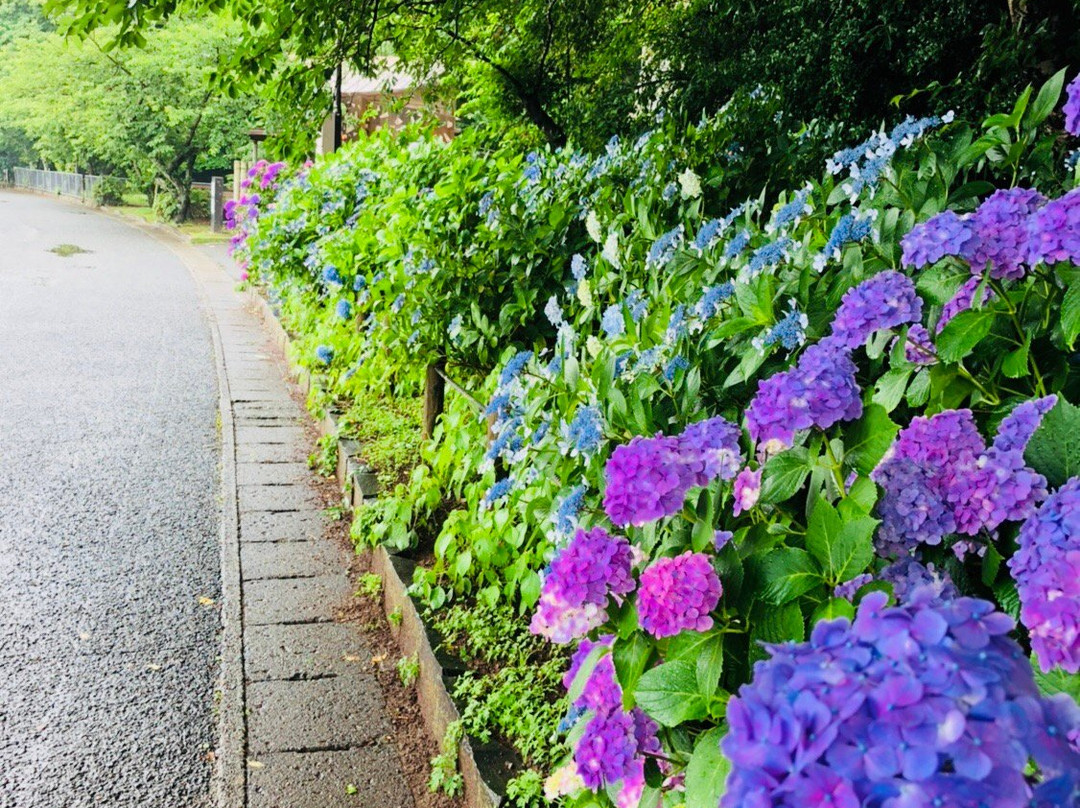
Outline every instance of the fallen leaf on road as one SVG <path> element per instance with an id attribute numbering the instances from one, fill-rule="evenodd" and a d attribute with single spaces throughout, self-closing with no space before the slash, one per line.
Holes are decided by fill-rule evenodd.
<path id="1" fill-rule="evenodd" d="M 90 639 L 90 634 L 86 632 L 80 632 L 79 635 L 80 640 L 86 641 Z"/>
<path id="2" fill-rule="evenodd" d="M 372 655 L 371 663 L 374 667 L 385 661 L 387 656 L 386 654 L 382 654 L 378 655 Z"/>
<path id="3" fill-rule="evenodd" d="M 157 671 L 161 670 L 162 666 L 154 663 L 151 663 L 146 666 L 148 670 L 153 671 Z"/>
<path id="4" fill-rule="evenodd" d="M 264 768 L 264 763 L 258 761 L 249 759 L 247 762 L 248 767 L 254 769 Z"/>
<path id="5" fill-rule="evenodd" d="M 214 599 L 204 596 L 200 596 L 198 599 L 199 604 L 205 606 L 210 606 L 215 605 Z"/>
<path id="6" fill-rule="evenodd" d="M 361 657 L 354 655 L 349 655 L 347 654 L 343 656 L 343 661 L 350 662 L 361 662 Z"/>

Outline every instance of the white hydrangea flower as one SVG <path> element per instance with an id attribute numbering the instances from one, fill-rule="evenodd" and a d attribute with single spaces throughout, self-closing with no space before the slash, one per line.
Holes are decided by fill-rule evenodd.
<path id="1" fill-rule="evenodd" d="M 601 224 L 594 210 L 589 210 L 586 219 L 586 228 L 589 235 L 595 243 L 601 243 L 603 239 L 602 240 Z"/>
<path id="2" fill-rule="evenodd" d="M 681 194 L 684 199 L 691 199 L 699 197 L 702 193 L 702 188 L 700 179 L 692 169 L 688 168 L 677 177 L 681 188 Z"/>

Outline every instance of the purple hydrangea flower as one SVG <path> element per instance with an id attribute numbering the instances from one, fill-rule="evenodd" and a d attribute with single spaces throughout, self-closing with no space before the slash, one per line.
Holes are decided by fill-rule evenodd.
<path id="1" fill-rule="evenodd" d="M 914 285 L 908 277 L 898 272 L 889 270 L 878 274 L 850 289 L 845 293 L 832 325 L 831 339 L 848 349 L 854 349 L 864 344 L 876 330 L 896 327 L 905 323 L 917 323 L 921 316 L 922 302 L 916 293 Z"/>
<path id="2" fill-rule="evenodd" d="M 926 366 L 936 364 L 937 360 L 936 347 L 933 343 L 929 333 L 923 325 L 915 323 L 908 330 L 904 345 L 904 356 L 907 361 L 915 365 Z"/>
<path id="3" fill-rule="evenodd" d="M 617 805 L 637 806 L 644 784 L 644 755 L 661 753 L 656 724 L 638 707 L 628 712 L 622 711 L 622 691 L 617 681 L 611 654 L 606 654 L 599 659 L 584 686 L 581 694 L 571 707 L 572 711 L 589 710 L 592 714 L 574 750 L 575 767 L 586 787 L 594 791 L 617 786 Z M 612 646 L 613 635 L 604 635 L 596 643 L 584 639 L 571 659 L 571 667 L 563 679 L 564 687 L 569 691 L 586 659 L 597 646 Z"/>
<path id="4" fill-rule="evenodd" d="M 982 278 L 978 276 L 971 276 L 960 288 L 953 297 L 944 306 L 936 327 L 936 333 L 940 333 L 953 318 L 962 312 L 970 310 L 973 306 L 976 292 L 982 282 Z M 982 301 L 980 305 L 984 305 L 995 297 L 994 291 L 987 286 L 983 289 Z"/>
<path id="5" fill-rule="evenodd" d="M 604 470 L 606 484 L 603 503 L 605 511 L 614 524 L 621 526 L 630 525 L 638 526 L 675 513 L 682 507 L 686 492 L 693 485 L 679 455 L 680 445 L 677 438 L 658 435 L 651 438 L 636 436 L 628 443 L 615 448 Z"/>
<path id="6" fill-rule="evenodd" d="M 1065 261 L 1080 262 L 1080 189 L 1073 189 L 1060 198 L 1049 202 L 1031 216 L 1028 221 L 1029 234 L 1030 262 L 1051 264 Z"/>
<path id="7" fill-rule="evenodd" d="M 722 586 L 707 555 L 689 552 L 673 558 L 660 558 L 644 570 L 641 575 L 638 598 L 639 625 L 647 632 L 657 638 L 673 636 L 684 630 L 705 631 L 711 628 L 713 623 L 710 613 L 717 605 L 722 592 Z"/>
<path id="8" fill-rule="evenodd" d="M 795 367 L 759 381 L 757 393 L 746 412 L 750 435 L 769 454 L 792 445 L 795 432 L 815 426 L 824 430 L 838 422 L 858 418 L 862 412 L 860 393 L 855 377 L 856 368 L 849 355 L 836 344 L 823 341 L 810 347 L 803 353 Z"/>
<path id="9" fill-rule="evenodd" d="M 714 478 L 729 479 L 734 476 L 743 460 L 738 443 L 739 431 L 735 425 L 718 416 L 689 425 L 680 436 L 669 437 L 659 434 L 651 438 L 636 436 L 627 444 L 617 447 L 608 461 L 605 472 L 604 508 L 610 519 L 618 526 L 630 524 L 638 526 L 675 513 L 682 508 L 686 493 L 691 487 L 707 485 Z"/>
<path id="10" fill-rule="evenodd" d="M 1080 136 L 1080 74 L 1071 81 L 1066 90 L 1066 102 L 1063 108 L 1065 119 L 1065 130 L 1070 134 L 1074 136 Z"/>
<path id="11" fill-rule="evenodd" d="M 946 210 L 926 221 L 916 225 L 901 240 L 903 265 L 918 269 L 931 265 L 947 256 L 966 256 L 976 238 L 969 221 L 950 210 Z"/>
<path id="12" fill-rule="evenodd" d="M 863 573 L 847 581 L 838 584 L 834 587 L 833 596 L 836 598 L 841 598 L 852 602 L 858 590 L 863 586 L 873 580 L 873 576 L 868 573 Z"/>
<path id="13" fill-rule="evenodd" d="M 734 535 L 732 531 L 724 530 L 716 530 L 714 533 L 714 550 L 718 552 L 720 551 L 730 543 Z"/>
<path id="14" fill-rule="evenodd" d="M 1042 699 L 1022 650 L 1007 635 L 1014 622 L 985 601 L 966 598 L 943 601 L 924 588 L 902 606 L 888 609 L 886 593 L 872 592 L 862 600 L 855 618 L 817 622 L 809 642 L 767 646 L 772 658 L 755 665 L 753 679 L 727 705 L 728 734 L 720 744 L 732 766 L 721 808 L 766 808 L 800 806 L 907 808 L 939 806 L 951 808 L 1025 808 L 1064 793 L 1069 799 L 1059 805 L 1075 805 L 1080 755 L 1069 743 L 1069 733 L 1080 727 L 1080 709 L 1068 698 Z M 1029 760 L 1038 764 L 1038 774 L 1031 774 Z"/>
<path id="15" fill-rule="evenodd" d="M 1073 477 L 1050 496 L 1043 504 L 1022 526 L 1018 538 L 1019 550 L 1007 563 L 1016 581 L 1021 601 L 1021 620 L 1029 630 L 1033 649 L 1044 672 L 1058 666 L 1072 675 L 1080 671 L 1080 477 Z"/>
<path id="16" fill-rule="evenodd" d="M 720 415 L 688 425 L 678 437 L 680 458 L 693 476 L 695 486 L 704 486 L 717 477 L 726 480 L 735 476 L 744 459 L 739 446 L 740 429 Z"/>
<path id="17" fill-rule="evenodd" d="M 1044 478 L 1026 466 L 1022 453 L 1048 403 L 1042 399 L 1018 407 L 1016 413 L 1003 420 L 1000 436 L 989 449 L 978 432 L 970 410 L 945 411 L 928 418 L 918 416 L 900 435 L 870 476 L 885 490 L 877 508 L 882 520 L 876 539 L 881 554 L 904 556 L 919 544 L 939 545 L 944 536 L 956 532 L 973 535 L 984 529 L 991 531 L 1006 521 L 1025 519 L 1046 493 Z"/>
<path id="18" fill-rule="evenodd" d="M 555 556 L 545 577 L 538 606 L 530 625 L 530 632 L 546 637 L 555 643 L 564 643 L 582 635 L 605 621 L 609 597 L 625 595 L 634 589 L 634 583 L 630 574 L 632 563 L 630 546 L 626 538 L 610 536 L 603 528 L 595 528 L 589 531 L 578 530 L 569 544 Z"/>
<path id="19" fill-rule="evenodd" d="M 752 470 L 747 467 L 740 471 L 734 482 L 734 492 L 733 513 L 736 517 L 741 513 L 749 510 L 757 504 L 761 491 L 762 469 Z"/>
<path id="20" fill-rule="evenodd" d="M 1013 188 L 998 190 L 985 200 L 972 216 L 970 222 L 974 235 L 973 243 L 964 256 L 969 260 L 973 274 L 981 274 L 989 264 L 991 275 L 996 278 L 1007 279 L 1019 279 L 1025 274 L 1029 257 L 1028 234 L 1028 218 L 1047 201 L 1034 189 Z"/>
<path id="21" fill-rule="evenodd" d="M 931 564 L 923 564 L 913 556 L 907 556 L 897 560 L 884 568 L 880 574 L 880 579 L 892 584 L 894 596 L 899 603 L 904 603 L 918 590 L 928 588 L 936 598 L 943 600 L 955 599 L 959 594 L 948 573 L 943 570 L 939 571 Z"/>

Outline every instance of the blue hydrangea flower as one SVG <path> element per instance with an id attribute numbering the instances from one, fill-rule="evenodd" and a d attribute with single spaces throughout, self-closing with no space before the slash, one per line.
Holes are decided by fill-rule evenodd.
<path id="1" fill-rule="evenodd" d="M 331 265 L 327 265 L 322 272 L 322 279 L 325 284 L 330 285 L 337 285 L 339 286 L 343 284 L 342 278 L 337 268 Z"/>
<path id="2" fill-rule="evenodd" d="M 352 308 L 350 302 L 345 299 L 340 299 L 337 304 L 335 312 L 337 317 L 343 320 L 348 320 L 350 317 Z"/>
<path id="3" fill-rule="evenodd" d="M 394 313 L 400 312 L 404 305 L 405 301 L 405 295 L 402 293 L 400 293 L 393 302 L 391 308 Z"/>
<path id="4" fill-rule="evenodd" d="M 671 182 L 662 190 L 662 197 L 664 202 L 671 202 L 677 194 L 678 188 L 677 183 Z"/>
<path id="5" fill-rule="evenodd" d="M 618 304 L 613 304 L 605 309 L 601 319 L 601 328 L 609 339 L 613 339 L 617 338 L 625 333 L 625 321 L 623 313 L 623 307 Z"/>
<path id="6" fill-rule="evenodd" d="M 564 320 L 562 310 L 558 302 L 557 297 L 553 295 L 549 299 L 545 305 L 544 312 L 546 316 L 552 325 L 557 328 L 563 324 Z"/>
<path id="7" fill-rule="evenodd" d="M 353 290 L 358 292 L 363 289 L 367 285 L 367 281 L 366 276 L 359 274 L 354 278 L 353 285 Z"/>
<path id="8" fill-rule="evenodd" d="M 511 384 L 511 382 L 517 378 L 533 356 L 532 350 L 525 350 L 519 352 L 507 362 L 502 371 L 499 378 L 499 387 L 504 388 Z"/>
<path id="9" fill-rule="evenodd" d="M 767 233 L 782 230 L 789 226 L 796 226 L 802 216 L 812 212 L 812 208 L 807 202 L 812 188 L 808 185 L 797 193 L 785 204 L 779 208 L 766 228 Z"/>
<path id="10" fill-rule="evenodd" d="M 515 486 L 514 480 L 510 476 L 498 481 L 491 486 L 485 494 L 481 503 L 482 508 L 490 507 L 501 500 L 508 496 Z"/>
<path id="11" fill-rule="evenodd" d="M 734 294 L 734 283 L 726 282 L 715 286 L 707 287 L 695 307 L 695 315 L 702 320 L 708 320 L 713 318 L 719 310 L 720 304 Z"/>
<path id="12" fill-rule="evenodd" d="M 315 351 L 316 357 L 321 364 L 328 365 L 332 362 L 335 353 L 331 347 L 324 345 L 318 345 Z"/>
<path id="13" fill-rule="evenodd" d="M 753 277 L 759 274 L 764 270 L 775 268 L 783 261 L 791 244 L 791 239 L 785 237 L 759 247 L 752 255 L 747 268 L 749 275 Z"/>
<path id="14" fill-rule="evenodd" d="M 574 254 L 571 259 L 571 273 L 574 279 L 579 282 L 585 278 L 588 268 L 585 259 L 579 254 Z"/>
<path id="15" fill-rule="evenodd" d="M 678 371 L 687 369 L 689 366 L 689 361 L 681 355 L 677 355 L 670 360 L 666 366 L 663 373 L 664 378 L 669 382 L 673 382 Z"/>
<path id="16" fill-rule="evenodd" d="M 754 341 L 759 350 L 777 343 L 787 350 L 793 350 L 805 343 L 805 330 L 808 324 L 808 319 L 805 313 L 798 311 L 792 299 L 790 311 L 767 331 L 762 337 Z"/>
<path id="17" fill-rule="evenodd" d="M 598 408 L 594 406 L 583 406 L 578 408 L 571 422 L 564 427 L 564 436 L 571 446 L 571 455 L 590 456 L 598 449 L 603 440 L 603 418 Z"/>
<path id="18" fill-rule="evenodd" d="M 712 246 L 716 239 L 721 229 L 721 221 L 717 219 L 712 219 L 701 226 L 697 234 L 693 243 L 693 249 L 701 255 Z"/>
<path id="19" fill-rule="evenodd" d="M 667 264 L 671 259 L 682 241 L 684 230 L 684 226 L 680 225 L 665 233 L 655 240 L 650 249 L 646 259 L 646 267 L 658 268 Z"/>
<path id="20" fill-rule="evenodd" d="M 643 320 L 647 313 L 647 302 L 642 291 L 638 289 L 634 289 L 627 296 L 626 303 L 632 319 L 634 323 L 639 323 Z"/>
<path id="21" fill-rule="evenodd" d="M 577 516 L 581 509 L 586 489 L 583 484 L 574 487 L 565 495 L 561 498 L 555 514 L 555 523 L 557 532 L 563 536 L 569 537 L 578 526 Z"/>
<path id="22" fill-rule="evenodd" d="M 726 259 L 733 259 L 742 253 L 750 242 L 751 235 L 749 230 L 744 229 L 734 236 L 725 247 L 723 254 Z"/>

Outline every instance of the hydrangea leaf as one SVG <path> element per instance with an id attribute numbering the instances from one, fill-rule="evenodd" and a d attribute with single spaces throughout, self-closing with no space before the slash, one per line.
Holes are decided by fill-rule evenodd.
<path id="1" fill-rule="evenodd" d="M 965 357 L 989 333 L 996 315 L 996 311 L 987 308 L 962 312 L 949 321 L 936 340 L 939 359 L 943 362 L 949 363 L 956 362 Z"/>
<path id="2" fill-rule="evenodd" d="M 949 261 L 927 269 L 921 272 L 916 282 L 916 289 L 933 303 L 942 305 L 951 299 L 961 285 L 971 274 L 966 268 L 962 268 L 953 262 Z"/>
<path id="3" fill-rule="evenodd" d="M 845 433 L 845 461 L 860 474 L 867 475 L 875 468 L 893 442 L 899 430 L 899 426 L 891 420 L 886 408 L 877 403 L 867 405 L 860 420 L 847 426 Z"/>
<path id="4" fill-rule="evenodd" d="M 685 788 L 685 808 L 716 808 L 724 792 L 727 777 L 731 769 L 731 763 L 720 751 L 720 740 L 724 733 L 721 728 L 716 727 L 699 736 L 686 769 Z"/>
<path id="5" fill-rule="evenodd" d="M 1028 364 L 1030 343 L 1030 333 L 1025 338 L 1023 345 L 1007 354 L 1002 363 L 1002 372 L 1009 378 L 1020 378 L 1029 375 L 1029 368 Z"/>
<path id="6" fill-rule="evenodd" d="M 1035 99 L 1031 104 L 1024 119 L 1024 126 L 1030 129 L 1038 126 L 1047 118 L 1057 105 L 1063 87 L 1066 70 L 1063 68 L 1044 83 Z"/>
<path id="7" fill-rule="evenodd" d="M 1051 489 L 1056 488 L 1073 476 L 1080 473 L 1080 409 L 1060 396 L 1057 405 L 1045 416 L 1028 445 L 1025 454 L 1026 461 L 1037 471 L 1045 476 Z"/>
<path id="8" fill-rule="evenodd" d="M 829 583 L 834 584 L 847 580 L 862 572 L 869 564 L 873 557 L 872 535 L 878 523 L 875 519 L 867 517 L 845 520 L 829 502 L 819 499 L 810 518 L 806 538 L 807 549 L 822 566 L 824 576 Z"/>
<path id="9" fill-rule="evenodd" d="M 877 381 L 872 399 L 875 404 L 880 406 L 887 413 L 895 409 L 903 398 L 912 370 L 911 368 L 894 368 L 882 375 Z"/>
<path id="10" fill-rule="evenodd" d="M 1053 696 L 1064 692 L 1080 703 L 1080 674 L 1070 674 L 1058 668 L 1053 669 L 1047 673 L 1042 673 L 1037 657 L 1033 654 L 1031 661 L 1036 683 L 1043 694 L 1047 696 Z"/>
<path id="11" fill-rule="evenodd" d="M 664 726 L 673 727 L 687 721 L 701 719 L 709 713 L 706 696 L 699 691 L 695 666 L 683 659 L 660 664 L 642 674 L 635 690 L 635 701 L 653 719 Z"/>
<path id="12" fill-rule="evenodd" d="M 855 612 L 854 607 L 849 601 L 842 598 L 833 598 L 818 606 L 815 610 L 811 617 L 811 624 L 815 623 L 820 620 L 831 620 L 841 618 L 853 619 Z"/>
<path id="13" fill-rule="evenodd" d="M 760 597 L 767 602 L 776 605 L 786 604 L 822 583 L 823 579 L 819 568 L 808 552 L 798 548 L 781 548 L 765 554 L 756 561 L 756 570 L 761 579 Z"/>
<path id="14" fill-rule="evenodd" d="M 778 504 L 788 499 L 801 489 L 811 469 L 808 450 L 803 447 L 795 447 L 771 457 L 765 465 L 759 501 L 764 504 Z"/>
<path id="15" fill-rule="evenodd" d="M 1080 333 L 1080 280 L 1069 285 L 1062 301 L 1061 324 L 1063 334 L 1067 347 L 1071 350 L 1077 337 Z"/>
<path id="16" fill-rule="evenodd" d="M 625 693 L 633 692 L 648 662 L 653 650 L 653 644 L 640 632 L 636 632 L 630 637 L 615 644 L 613 651 L 613 659 L 617 678 Z"/>

